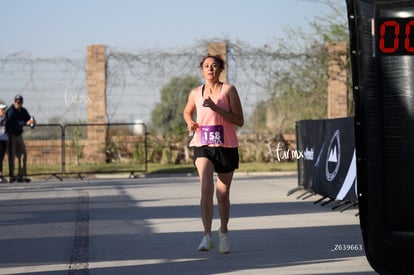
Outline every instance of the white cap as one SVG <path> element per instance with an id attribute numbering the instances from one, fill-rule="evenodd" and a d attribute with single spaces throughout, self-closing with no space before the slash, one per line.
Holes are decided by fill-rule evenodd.
<path id="1" fill-rule="evenodd" d="M 5 104 L 0 104 L 0 109 L 4 109 L 3 110 L 7 108 L 7 105 Z"/>

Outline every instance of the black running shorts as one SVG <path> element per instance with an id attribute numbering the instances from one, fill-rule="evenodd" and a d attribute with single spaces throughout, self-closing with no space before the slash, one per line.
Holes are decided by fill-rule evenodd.
<path id="1" fill-rule="evenodd" d="M 202 157 L 208 158 L 212 162 L 214 166 L 214 171 L 218 173 L 227 173 L 233 171 L 239 167 L 239 161 L 238 148 L 215 147 L 203 146 L 201 147 L 193 147 L 194 151 L 194 163 L 197 158 Z"/>

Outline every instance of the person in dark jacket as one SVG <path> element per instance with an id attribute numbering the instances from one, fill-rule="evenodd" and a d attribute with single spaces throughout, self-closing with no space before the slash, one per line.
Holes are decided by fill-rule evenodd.
<path id="1" fill-rule="evenodd" d="M 30 179 L 26 177 L 27 173 L 27 153 L 25 144 L 22 135 L 24 126 L 36 125 L 36 121 L 34 119 L 23 106 L 23 97 L 20 95 L 16 95 L 14 101 L 13 105 L 8 108 L 6 114 L 6 130 L 8 134 L 9 138 L 9 144 L 8 148 L 9 152 L 8 159 L 9 157 L 9 169 L 10 183 L 17 181 L 20 182 L 30 182 Z M 16 178 L 14 173 L 15 167 L 15 157 L 19 158 L 18 159 L 18 175 Z"/>

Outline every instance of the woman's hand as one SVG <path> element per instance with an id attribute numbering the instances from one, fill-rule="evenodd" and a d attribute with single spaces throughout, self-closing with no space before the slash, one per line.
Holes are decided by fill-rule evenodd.
<path id="1" fill-rule="evenodd" d="M 186 126 L 188 126 L 188 130 L 189 132 L 193 132 L 197 130 L 196 129 L 199 127 L 198 123 L 197 123 L 193 121 L 191 123 Z"/>
<path id="2" fill-rule="evenodd" d="M 208 107 L 212 109 L 214 112 L 215 110 L 216 104 L 214 102 L 211 98 L 212 97 L 207 97 L 209 98 L 204 99 L 203 104 L 204 107 Z"/>

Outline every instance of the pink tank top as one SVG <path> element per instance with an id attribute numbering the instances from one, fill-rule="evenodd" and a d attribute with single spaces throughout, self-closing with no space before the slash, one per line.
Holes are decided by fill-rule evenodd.
<path id="1" fill-rule="evenodd" d="M 211 108 L 202 106 L 204 100 L 203 95 L 203 89 L 204 85 L 201 85 L 198 89 L 197 93 L 196 106 L 197 122 L 199 126 L 195 132 L 189 146 L 194 146 L 199 147 L 203 146 L 222 147 L 233 148 L 238 147 L 238 141 L 236 133 L 235 125 L 227 121 L 220 115 L 212 110 Z M 229 84 L 223 83 L 218 98 L 214 101 L 216 105 L 226 111 L 230 111 L 230 104 L 226 94 L 224 91 L 229 88 Z"/>

